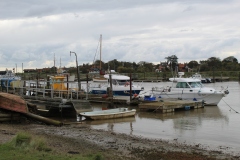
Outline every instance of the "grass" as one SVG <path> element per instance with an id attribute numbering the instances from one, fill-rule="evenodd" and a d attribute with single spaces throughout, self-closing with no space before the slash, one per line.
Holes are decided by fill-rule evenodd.
<path id="1" fill-rule="evenodd" d="M 31 134 L 24 132 L 19 132 L 11 141 L 4 144 L 0 144 L 0 160 L 14 160 L 18 159 L 31 160 L 56 160 L 54 159 L 61 160 L 103 160 L 103 156 L 99 154 L 95 155 L 90 155 L 72 154 L 62 153 L 60 154 L 55 152 L 50 148 L 46 145 L 46 142 L 44 138 L 31 135 Z"/>

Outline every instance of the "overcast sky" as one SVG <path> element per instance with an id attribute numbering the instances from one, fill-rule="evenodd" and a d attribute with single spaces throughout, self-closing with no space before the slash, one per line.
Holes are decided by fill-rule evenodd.
<path id="1" fill-rule="evenodd" d="M 211 57 L 217 57 L 223 59 L 229 56 L 234 56 L 240 61 L 240 0 L 0 0 L 0 69 L 2 70 L 15 68 L 17 66 L 18 72 L 22 72 L 22 63 L 24 69 L 31 68 L 37 68 L 52 67 L 54 64 L 54 53 L 57 66 L 75 67 L 76 58 L 74 54 L 70 55 L 70 51 L 77 53 L 78 64 L 89 63 L 93 63 L 94 59 L 99 59 L 99 51 L 95 58 L 99 41 L 100 34 L 102 34 L 102 61 L 106 62 L 116 59 L 119 61 L 138 62 L 142 61 L 156 63 L 166 61 L 165 57 L 175 55 L 179 58 L 178 62 L 188 62 L 192 60 L 206 60 Z"/>

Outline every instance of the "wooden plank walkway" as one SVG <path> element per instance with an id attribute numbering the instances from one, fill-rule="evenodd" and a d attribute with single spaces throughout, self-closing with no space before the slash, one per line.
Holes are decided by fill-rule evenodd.
<path id="1" fill-rule="evenodd" d="M 204 106 L 204 104 L 200 101 L 196 101 L 178 100 L 166 100 L 164 101 L 156 102 L 142 103 L 138 105 L 140 110 L 153 110 L 157 112 L 165 113 L 174 112 L 175 110 L 182 109 L 188 110 L 191 109 L 203 108 Z"/>

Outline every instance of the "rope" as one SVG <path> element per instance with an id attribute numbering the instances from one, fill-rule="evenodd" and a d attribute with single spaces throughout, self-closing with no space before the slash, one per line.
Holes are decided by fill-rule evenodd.
<path id="1" fill-rule="evenodd" d="M 98 43 L 94 57 L 93 62 L 94 66 L 95 65 L 95 61 L 98 50 L 100 43 Z M 100 61 L 100 63 L 101 63 L 101 62 Z"/>
<path id="2" fill-rule="evenodd" d="M 238 112 L 228 105 L 223 99 L 221 99 L 225 102 L 226 106 L 227 104 L 229 108 L 233 110 L 234 111 L 236 112 L 234 113 L 238 113 L 239 115 L 239 112 Z"/>
<path id="3" fill-rule="evenodd" d="M 157 111 L 161 106 L 160 104 L 159 107 L 157 109 L 153 110 L 153 112 L 157 112 Z M 164 105 L 164 101 L 162 105 L 163 107 Z"/>

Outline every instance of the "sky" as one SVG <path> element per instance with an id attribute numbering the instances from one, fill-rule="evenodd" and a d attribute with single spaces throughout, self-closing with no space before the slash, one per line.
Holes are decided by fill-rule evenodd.
<path id="1" fill-rule="evenodd" d="M 55 62 L 55 67 L 76 67 L 76 58 L 79 65 L 86 64 L 91 64 L 96 60 L 100 60 L 99 44 L 100 34 L 102 38 L 101 60 L 106 63 L 115 59 L 119 61 L 132 62 L 138 63 L 142 61 L 155 64 L 166 61 L 166 57 L 176 54 L 179 63 L 194 61 L 206 60 L 211 57 L 216 57 L 222 60 L 229 56 L 233 56 L 240 61 L 240 0 L 66 0 L 0 0 L 0 70 L 11 69 L 16 68 L 17 72 L 22 72 L 22 69 L 32 69 L 53 67 Z M 70 51 L 75 52 L 70 55 Z"/>

